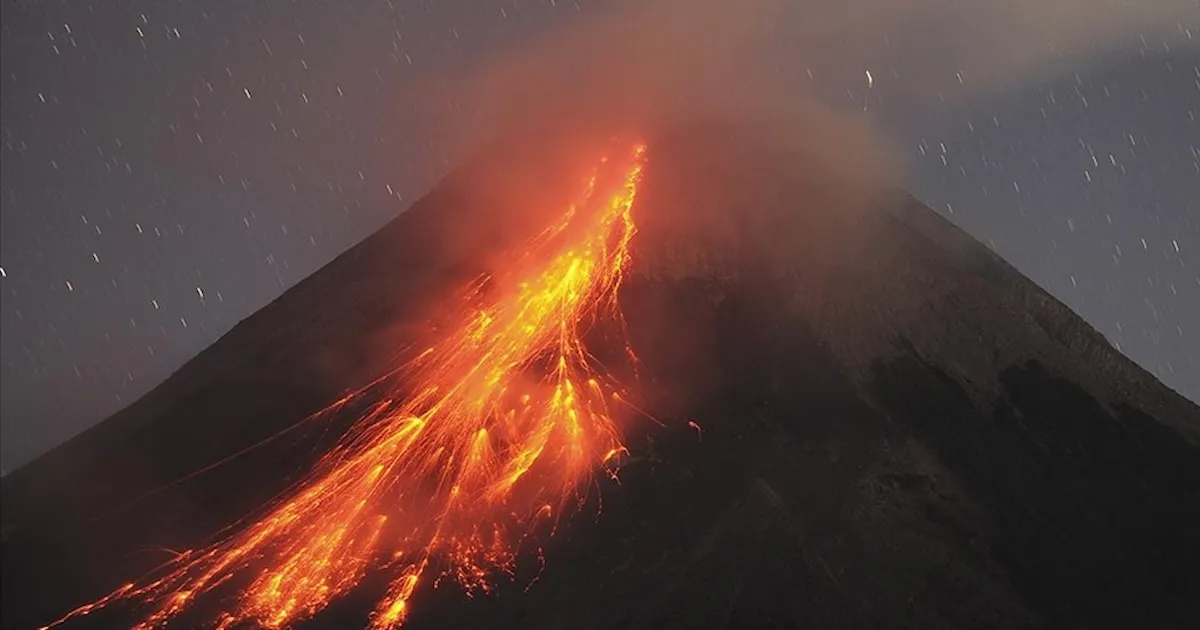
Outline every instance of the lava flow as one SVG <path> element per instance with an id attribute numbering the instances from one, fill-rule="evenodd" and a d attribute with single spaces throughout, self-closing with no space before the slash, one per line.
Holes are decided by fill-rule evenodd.
<path id="1" fill-rule="evenodd" d="M 415 359 L 389 386 L 392 392 L 365 414 L 296 491 L 268 508 L 260 519 L 213 546 L 188 552 L 150 578 L 130 584 L 52 624 L 56 625 L 119 601 L 139 602 L 149 611 L 137 628 L 162 628 L 202 596 L 225 584 L 236 593 L 210 623 L 219 628 L 249 625 L 278 628 L 309 618 L 358 585 L 369 571 L 385 571 L 392 581 L 369 618 L 372 628 L 394 628 L 404 623 L 415 588 L 425 580 L 451 576 L 470 592 L 488 591 L 492 575 L 513 569 L 519 539 L 544 519 L 556 519 L 572 502 L 581 500 L 584 483 L 599 467 L 609 467 L 623 448 L 609 404 L 622 399 L 609 378 L 597 372 L 581 338 L 587 324 L 604 315 L 620 318 L 616 296 L 630 259 L 630 244 L 635 232 L 632 209 L 643 166 L 645 146 L 637 145 L 624 160 L 604 161 L 593 172 L 580 195 L 552 225 L 528 242 L 508 273 L 482 278 L 471 287 L 461 325 Z"/>

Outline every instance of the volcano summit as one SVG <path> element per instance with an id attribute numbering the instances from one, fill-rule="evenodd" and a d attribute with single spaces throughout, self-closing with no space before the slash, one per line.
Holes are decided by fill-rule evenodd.
<path id="1" fill-rule="evenodd" d="M 1200 410 L 1125 358 L 1067 308 L 922 204 L 842 163 L 748 127 L 707 123 L 644 139 L 525 133 L 491 145 L 397 219 L 242 323 L 137 403 L 3 480 L 3 627 L 177 627 L 829 628 L 1194 627 L 1199 621 Z"/>

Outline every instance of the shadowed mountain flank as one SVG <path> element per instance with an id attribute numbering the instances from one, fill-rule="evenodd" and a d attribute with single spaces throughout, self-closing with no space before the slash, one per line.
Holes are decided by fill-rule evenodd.
<path id="1" fill-rule="evenodd" d="M 468 597 L 449 580 L 421 583 L 407 628 L 991 628 L 1194 627 L 1200 620 L 1196 507 L 1200 502 L 1200 410 L 1125 358 L 1067 308 L 924 205 L 823 154 L 738 125 L 697 125 L 649 138 L 644 175 L 633 211 L 639 229 L 619 300 L 637 369 L 616 377 L 633 385 L 640 410 L 621 419 L 627 452 L 615 479 L 598 474 L 583 506 L 525 552 L 489 593 Z M 3 627 L 34 628 L 121 585 L 251 513 L 296 482 L 375 399 L 369 395 L 335 414 L 299 421 L 368 381 L 441 327 L 454 293 L 555 216 L 587 162 L 570 137 L 521 135 L 485 149 L 392 223 L 253 315 L 136 404 L 3 479 Z M 361 627 L 388 581 L 373 575 L 298 628 Z M 138 619 L 135 608 L 124 604 L 64 624 L 66 628 L 122 627 Z M 601 365 L 624 352 L 611 325 L 587 333 L 588 350 Z M 171 627 L 205 627 L 212 612 L 200 604 Z"/>

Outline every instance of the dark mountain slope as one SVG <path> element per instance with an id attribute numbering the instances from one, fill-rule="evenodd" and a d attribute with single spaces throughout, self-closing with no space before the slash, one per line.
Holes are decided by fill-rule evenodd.
<path id="1" fill-rule="evenodd" d="M 621 297 L 633 345 L 644 363 L 644 405 L 664 426 L 644 420 L 630 430 L 631 455 L 616 482 L 601 482 L 602 511 L 585 510 L 546 545 L 544 570 L 531 560 L 491 596 L 466 599 L 457 588 L 425 589 L 416 596 L 411 627 L 678 628 L 887 627 L 891 628 L 1194 627 L 1200 622 L 1197 519 L 1200 503 L 1200 410 L 1121 356 L 1077 316 L 973 240 L 909 197 L 873 189 L 820 154 L 801 152 L 737 127 L 705 126 L 674 132 L 653 142 L 637 213 L 640 230 L 633 271 Z M 116 586 L 166 557 L 149 546 L 185 547 L 259 505 L 314 461 L 353 414 L 307 423 L 210 471 L 151 495 L 145 494 L 287 428 L 386 365 L 386 349 L 410 343 L 429 327 L 448 288 L 486 268 L 493 254 L 537 228 L 565 192 L 577 164 L 558 139 L 525 140 L 492 147 L 387 227 L 248 319 L 140 402 L 4 480 L 3 626 L 30 628 Z M 369 580 L 358 593 L 332 606 L 309 625 L 334 628 L 359 626 L 379 585 Z M 119 609 L 77 627 L 125 626 Z"/>

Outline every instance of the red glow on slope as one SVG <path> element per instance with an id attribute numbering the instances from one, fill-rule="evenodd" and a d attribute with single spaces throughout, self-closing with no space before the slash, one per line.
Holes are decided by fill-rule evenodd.
<path id="1" fill-rule="evenodd" d="M 543 518 L 556 518 L 572 501 L 580 501 L 581 482 L 624 450 L 609 406 L 619 395 L 605 375 L 596 372 L 580 336 L 586 324 L 603 315 L 620 317 L 617 299 L 635 231 L 632 210 L 643 167 L 644 146 L 638 145 L 623 159 L 597 167 L 576 200 L 552 225 L 530 240 L 510 271 L 474 284 L 459 328 L 421 354 L 392 386 L 392 392 L 365 414 L 297 491 L 270 508 L 263 517 L 215 546 L 182 554 L 159 578 L 126 586 L 63 617 L 54 626 L 121 600 L 141 602 L 151 610 L 138 628 L 161 628 L 201 596 L 230 581 L 247 584 L 212 624 L 221 628 L 248 624 L 278 629 L 312 616 L 358 585 L 369 572 L 384 571 L 393 578 L 371 616 L 371 628 L 392 628 L 404 623 L 415 589 L 433 574 L 450 576 L 469 590 L 489 590 L 492 576 L 513 566 L 517 537 Z M 609 184 L 606 169 L 621 168 L 619 180 Z"/>

